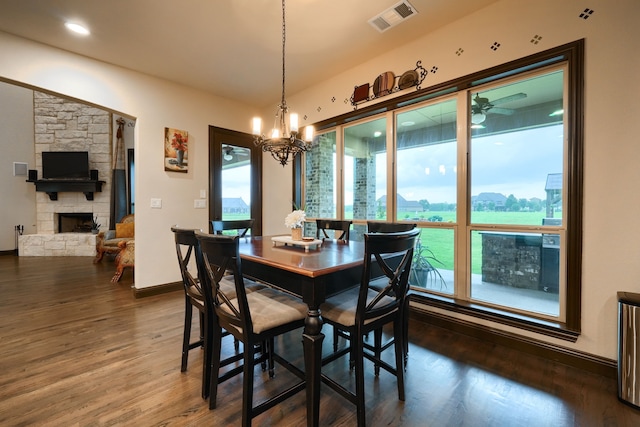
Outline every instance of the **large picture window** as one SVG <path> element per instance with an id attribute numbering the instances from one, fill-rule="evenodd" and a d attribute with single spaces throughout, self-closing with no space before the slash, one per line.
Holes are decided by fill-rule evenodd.
<path id="1" fill-rule="evenodd" d="M 415 223 L 422 229 L 410 279 L 413 290 L 432 305 L 500 321 L 573 341 L 580 330 L 579 317 L 582 176 L 582 125 L 581 121 L 582 42 L 577 42 L 442 85 L 432 92 L 425 90 L 378 105 L 373 109 L 334 119 L 319 134 L 300 172 L 302 199 L 309 216 L 353 220 L 352 240 L 361 238 L 370 220 Z"/>

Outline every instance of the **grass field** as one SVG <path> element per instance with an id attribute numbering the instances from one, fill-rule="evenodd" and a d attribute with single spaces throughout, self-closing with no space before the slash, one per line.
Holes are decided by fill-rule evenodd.
<path id="1" fill-rule="evenodd" d="M 434 263 L 435 268 L 450 270 L 454 270 L 454 234 L 452 229 L 423 229 L 421 236 L 421 244 L 429 249 L 442 264 Z M 471 218 L 473 224 L 523 225 L 541 225 L 545 215 L 545 211 L 535 212 L 495 212 L 484 211 L 480 212 L 472 212 Z M 415 217 L 417 221 L 424 221 L 433 216 L 438 216 L 442 218 L 442 222 L 455 222 L 457 213 L 450 211 L 430 211 L 417 214 L 413 212 L 409 213 L 400 213 L 398 216 L 400 220 L 410 220 Z M 479 234 L 475 233 L 472 239 L 471 257 L 472 257 L 471 267 L 474 274 L 480 274 L 482 265 L 482 243 Z M 238 219 L 248 219 L 250 214 L 224 214 L 223 219 L 227 220 Z"/>
<path id="2" fill-rule="evenodd" d="M 454 235 L 453 230 L 445 229 L 424 229 L 421 235 L 421 243 L 429 248 L 437 259 L 442 262 L 442 265 L 436 263 L 437 268 L 452 270 L 454 267 Z M 472 212 L 471 219 L 473 224 L 527 225 L 541 225 L 545 215 L 545 211 L 535 212 L 492 212 L 485 211 L 481 212 Z M 475 232 L 472 238 L 471 257 L 471 265 L 472 273 L 477 274 L 481 274 L 482 260 L 482 242 L 479 234 Z M 428 218 L 432 216 L 441 216 L 443 222 L 455 222 L 455 212 L 439 212 L 435 211 L 422 213 L 418 217 Z M 403 219 L 407 216 L 402 214 L 398 216 Z M 416 217 L 411 215 L 409 218 Z"/>

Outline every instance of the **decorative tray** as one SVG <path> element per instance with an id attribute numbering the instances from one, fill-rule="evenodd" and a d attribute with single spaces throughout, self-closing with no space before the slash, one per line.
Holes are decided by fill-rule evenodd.
<path id="1" fill-rule="evenodd" d="M 278 243 L 283 244 L 286 246 L 290 245 L 291 246 L 304 247 L 305 252 L 309 252 L 310 248 L 314 247 L 315 249 L 319 249 L 323 242 L 323 241 L 318 239 L 305 237 L 303 240 L 292 240 L 291 236 L 283 235 L 285 236 L 276 236 L 272 237 L 273 246 L 277 246 Z"/>

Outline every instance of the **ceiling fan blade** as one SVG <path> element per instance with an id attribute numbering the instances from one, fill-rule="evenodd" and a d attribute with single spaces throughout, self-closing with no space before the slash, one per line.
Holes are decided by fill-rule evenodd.
<path id="1" fill-rule="evenodd" d="M 513 115 L 515 112 L 515 110 L 511 109 L 504 108 L 498 107 L 494 107 L 489 110 L 489 112 L 494 113 L 505 115 Z"/>
<path id="2" fill-rule="evenodd" d="M 518 93 L 500 98 L 493 100 L 490 101 L 491 104 L 495 106 L 496 105 L 505 103 L 525 98 L 528 96 L 526 94 L 521 92 L 522 93 Z"/>

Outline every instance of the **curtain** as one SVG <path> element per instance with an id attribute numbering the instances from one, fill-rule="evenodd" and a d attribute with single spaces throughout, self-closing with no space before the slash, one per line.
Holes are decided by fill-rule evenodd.
<path id="1" fill-rule="evenodd" d="M 112 170 L 111 200 L 110 223 L 110 228 L 114 229 L 116 223 L 120 221 L 123 217 L 129 213 L 129 205 L 127 202 L 127 188 L 125 164 L 125 152 L 123 134 L 125 121 L 122 117 L 116 121 L 118 125 L 116 145 L 113 155 Z"/>

